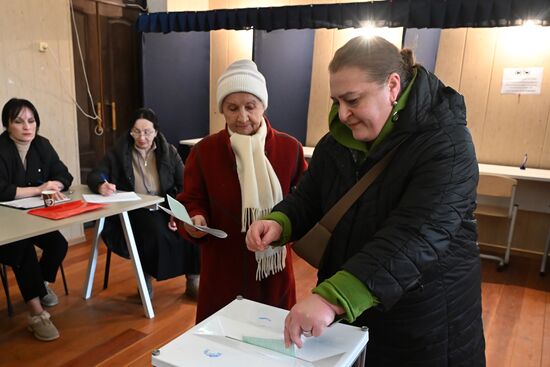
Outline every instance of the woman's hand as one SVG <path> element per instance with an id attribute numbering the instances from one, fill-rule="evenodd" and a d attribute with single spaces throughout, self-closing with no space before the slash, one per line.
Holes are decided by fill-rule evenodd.
<path id="1" fill-rule="evenodd" d="M 116 185 L 108 182 L 103 182 L 100 186 L 99 184 L 98 191 L 99 193 L 104 196 L 109 196 L 115 193 L 116 191 Z"/>
<path id="2" fill-rule="evenodd" d="M 170 221 L 169 219 L 168 226 L 169 230 L 174 231 L 174 233 L 177 229 L 177 224 L 174 217 L 172 216 L 170 216 Z"/>
<path id="3" fill-rule="evenodd" d="M 185 223 L 184 222 L 184 227 L 187 232 L 191 237 L 199 239 L 200 238 L 204 237 L 207 233 L 199 230 Z M 207 226 L 207 223 L 205 218 L 201 215 L 196 215 L 191 218 L 192 221 L 194 225 L 203 226 Z"/>
<path id="4" fill-rule="evenodd" d="M 39 191 L 41 192 L 47 190 L 52 190 L 58 192 L 63 190 L 64 186 L 61 182 L 56 180 L 51 180 L 53 181 L 48 181 L 38 186 Z"/>
<path id="5" fill-rule="evenodd" d="M 300 348 L 304 345 L 300 335 L 319 337 L 334 320 L 337 314 L 344 313 L 344 309 L 340 306 L 334 305 L 329 302 L 317 294 L 312 294 L 307 297 L 292 307 L 285 320 L 284 337 L 285 345 L 288 349 L 293 342 Z"/>
<path id="6" fill-rule="evenodd" d="M 38 187 L 39 193 L 39 196 L 42 191 L 44 191 L 48 190 L 55 191 L 54 198 L 56 201 L 66 199 L 65 195 L 61 193 L 61 190 L 63 190 L 64 186 L 61 182 L 56 180 L 51 180 L 53 181 L 48 181 L 39 186 Z"/>
<path id="7" fill-rule="evenodd" d="M 282 226 L 278 223 L 272 220 L 257 220 L 252 223 L 249 228 L 246 235 L 246 243 L 249 250 L 254 252 L 261 251 L 265 250 L 272 242 L 280 239 L 283 230 Z"/>

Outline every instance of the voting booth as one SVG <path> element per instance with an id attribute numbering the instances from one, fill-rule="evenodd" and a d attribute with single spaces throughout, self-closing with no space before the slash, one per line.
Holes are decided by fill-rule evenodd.
<path id="1" fill-rule="evenodd" d="M 319 337 L 303 338 L 304 346 L 300 349 L 294 346 L 285 349 L 283 336 L 284 320 L 289 311 L 244 299 L 239 297 L 213 315 L 193 327 L 158 350 L 153 352 L 152 363 L 155 367 L 186 366 L 202 367 L 207 366 L 242 367 L 251 366 L 274 367 L 308 367 L 351 366 L 362 353 L 368 340 L 368 330 L 342 324 L 333 324 Z"/>

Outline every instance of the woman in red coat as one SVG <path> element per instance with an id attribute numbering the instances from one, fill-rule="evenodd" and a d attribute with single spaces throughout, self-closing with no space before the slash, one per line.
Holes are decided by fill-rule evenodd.
<path id="1" fill-rule="evenodd" d="M 287 309 L 295 305 L 296 299 L 291 253 L 285 246 L 255 254 L 248 251 L 245 242 L 246 229 L 253 221 L 267 214 L 296 184 L 307 166 L 301 144 L 294 138 L 272 128 L 264 113 L 268 105 L 268 97 L 265 80 L 254 62 L 247 60 L 239 60 L 230 65 L 218 81 L 217 92 L 218 109 L 225 116 L 226 128 L 201 140 L 190 152 L 184 173 L 184 187 L 178 198 L 186 207 L 194 223 L 224 230 L 229 236 L 224 239 L 215 238 L 186 225 L 179 224 L 180 233 L 201 246 L 201 269 L 196 321 L 200 322 L 220 309 L 240 295 L 248 299 Z"/>

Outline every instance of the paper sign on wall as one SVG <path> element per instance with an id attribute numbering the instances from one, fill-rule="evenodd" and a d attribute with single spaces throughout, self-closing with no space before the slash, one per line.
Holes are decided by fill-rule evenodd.
<path id="1" fill-rule="evenodd" d="M 543 74 L 543 67 L 526 67 L 524 68 L 504 68 L 503 71 L 501 94 L 540 94 Z"/>

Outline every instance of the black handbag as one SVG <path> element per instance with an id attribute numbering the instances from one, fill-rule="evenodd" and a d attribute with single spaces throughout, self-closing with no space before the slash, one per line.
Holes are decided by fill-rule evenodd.
<path id="1" fill-rule="evenodd" d="M 305 235 L 293 244 L 293 249 L 298 255 L 312 266 L 318 268 L 320 264 L 335 227 L 342 217 L 352 205 L 379 175 L 389 163 L 395 152 L 400 144 L 395 147 L 381 160 L 377 163 L 351 188 L 344 195 Z"/>

